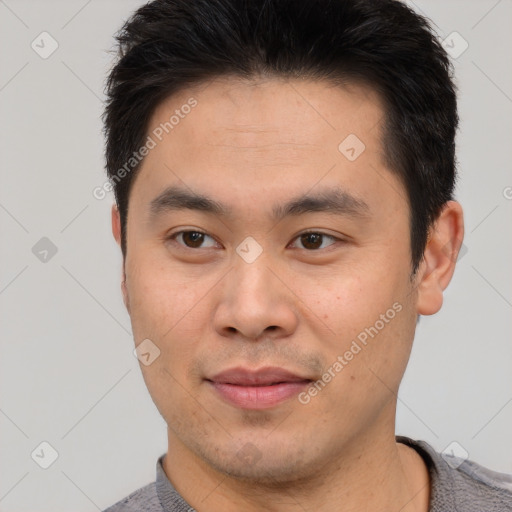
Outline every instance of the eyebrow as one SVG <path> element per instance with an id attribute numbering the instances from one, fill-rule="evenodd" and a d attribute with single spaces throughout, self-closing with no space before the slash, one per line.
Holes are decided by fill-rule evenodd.
<path id="1" fill-rule="evenodd" d="M 314 212 L 322 212 L 355 217 L 368 217 L 370 210 L 366 202 L 337 187 L 320 190 L 310 195 L 305 194 L 294 198 L 282 205 L 274 205 L 271 216 L 273 221 L 279 221 L 289 216 L 297 216 Z M 149 211 L 150 220 L 154 220 L 159 216 L 169 211 L 190 210 L 200 211 L 213 215 L 224 217 L 232 217 L 232 209 L 221 203 L 201 194 L 196 193 L 179 186 L 170 186 L 150 202 Z"/>

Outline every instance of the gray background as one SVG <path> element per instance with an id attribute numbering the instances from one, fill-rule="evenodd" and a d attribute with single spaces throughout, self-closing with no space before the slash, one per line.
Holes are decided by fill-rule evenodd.
<path id="1" fill-rule="evenodd" d="M 147 393 L 133 349 L 130 324 L 120 293 L 121 255 L 110 233 L 111 196 L 99 201 L 92 196 L 93 188 L 104 183 L 101 124 L 104 79 L 112 58 L 113 33 L 141 2 L 130 0 L 44 1 L 0 0 L 0 131 L 1 170 L 0 205 L 1 250 L 0 284 L 1 329 L 0 388 L 0 511 L 82 511 L 102 509 L 154 479 L 156 458 L 166 451 L 166 427 Z M 465 248 L 439 314 L 421 319 L 409 367 L 399 394 L 397 433 L 428 441 L 440 451 L 449 448 L 498 471 L 512 473 L 512 353 L 510 316 L 512 296 L 511 175 L 512 75 L 512 1 L 423 1 L 407 2 L 433 20 L 440 38 L 447 40 L 455 54 L 467 49 L 454 59 L 460 92 L 461 131 L 458 138 L 460 178 L 457 195 L 465 210 L 466 229 Z M 46 60 L 30 46 L 34 40 L 38 52 L 50 51 L 52 42 L 42 31 L 47 31 L 59 46 Z M 50 462 L 51 452 L 39 443 L 47 441 L 59 454 L 48 470 L 39 465 Z M 45 236 L 58 251 L 51 252 Z"/>

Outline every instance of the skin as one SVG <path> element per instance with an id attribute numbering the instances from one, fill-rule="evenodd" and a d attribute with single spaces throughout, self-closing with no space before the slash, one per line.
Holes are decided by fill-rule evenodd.
<path id="1" fill-rule="evenodd" d="M 441 308 L 444 290 L 451 279 L 463 235 L 462 207 L 456 202 L 448 201 L 432 229 L 421 265 L 412 279 L 408 198 L 401 182 L 384 164 L 380 129 L 385 109 L 376 94 L 364 86 L 333 87 L 327 83 L 303 80 L 222 78 L 184 90 L 161 103 L 152 116 L 148 131 L 164 122 L 192 96 L 199 103 L 147 154 L 130 194 L 122 291 L 131 319 L 136 346 L 148 337 L 161 351 L 154 363 L 141 367 L 149 392 L 168 426 L 168 452 L 163 463 L 166 474 L 183 498 L 199 512 L 234 511 L 428 511 L 430 482 L 426 465 L 416 452 L 394 440 L 397 394 L 410 354 L 418 315 L 432 315 Z M 364 329 L 374 325 L 397 302 L 402 308 L 308 404 L 301 404 L 296 396 L 268 410 L 244 410 L 223 400 L 205 379 L 228 368 L 278 366 L 317 381 Z M 337 187 L 368 204 L 364 215 L 335 215 L 329 212 L 312 212 L 275 221 L 270 216 L 271 208 L 295 197 Z M 225 217 L 196 210 L 165 211 L 151 220 L 148 204 L 170 185 L 179 185 L 230 207 L 233 215 Z M 352 132 L 367 146 L 355 161 L 349 161 L 337 147 Z M 252 263 L 245 262 L 235 250 L 248 235 L 261 245 L 262 254 Z M 190 239 L 168 237 L 184 230 L 206 232 L 202 247 L 187 247 Z M 298 236 L 308 229 L 328 235 L 315 248 Z M 120 216 L 115 206 L 112 210 L 113 235 L 120 244 Z"/>

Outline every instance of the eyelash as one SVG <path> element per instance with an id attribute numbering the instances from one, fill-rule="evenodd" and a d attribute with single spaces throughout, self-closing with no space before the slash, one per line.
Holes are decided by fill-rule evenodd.
<path id="1" fill-rule="evenodd" d="M 196 249 L 208 249 L 204 247 L 195 248 L 187 246 L 176 241 L 177 236 L 187 233 L 195 233 L 204 235 L 211 238 L 212 240 L 216 240 L 205 232 L 198 230 L 184 230 L 175 233 L 167 237 L 167 240 L 173 241 L 177 243 L 184 249 L 188 249 L 192 250 Z M 335 241 L 327 247 L 331 247 L 334 243 L 339 242 L 345 241 L 341 239 L 320 231 L 316 231 L 310 230 L 311 231 L 306 231 L 299 234 L 292 241 L 299 239 L 303 236 L 311 234 L 315 234 Z M 305 251 L 310 252 L 317 252 L 326 248 L 322 248 L 316 249 L 304 249 Z"/>

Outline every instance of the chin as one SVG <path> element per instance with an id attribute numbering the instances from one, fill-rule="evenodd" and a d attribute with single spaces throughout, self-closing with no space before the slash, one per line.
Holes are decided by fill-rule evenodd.
<path id="1" fill-rule="evenodd" d="M 260 448 L 251 442 L 241 443 L 241 448 L 237 451 L 231 450 L 232 444 L 224 450 L 217 447 L 213 450 L 204 450 L 200 456 L 207 464 L 226 476 L 236 480 L 257 484 L 267 487 L 282 487 L 290 484 L 297 485 L 298 481 L 311 478 L 321 465 L 321 461 L 305 461 L 303 448 L 291 446 L 277 448 L 273 446 L 260 446 L 265 443 L 259 443 Z"/>

